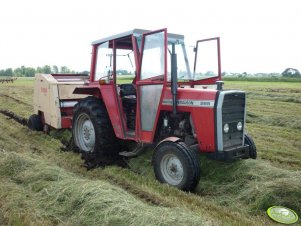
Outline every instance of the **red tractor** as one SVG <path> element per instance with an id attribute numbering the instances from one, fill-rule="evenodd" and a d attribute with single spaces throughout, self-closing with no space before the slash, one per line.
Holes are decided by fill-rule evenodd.
<path id="1" fill-rule="evenodd" d="M 209 157 L 219 160 L 231 160 L 249 158 L 256 158 L 256 147 L 252 139 L 245 133 L 246 117 L 246 96 L 245 92 L 234 90 L 223 90 L 223 84 L 221 80 L 220 39 L 216 38 L 196 41 L 193 70 L 190 69 L 188 57 L 184 43 L 184 35 L 169 34 L 166 29 L 151 31 L 135 29 L 124 33 L 98 40 L 92 43 L 92 58 L 91 69 L 89 78 L 79 75 L 68 75 L 64 74 L 50 75 L 37 75 L 35 93 L 35 115 L 30 116 L 29 123 L 30 128 L 39 130 L 51 127 L 58 129 L 63 128 L 72 128 L 72 133 L 75 145 L 90 158 L 113 156 L 117 154 L 125 156 L 135 156 L 146 146 L 154 147 L 152 162 L 156 178 L 160 181 L 183 190 L 193 190 L 198 184 L 200 177 L 200 169 L 199 152 L 206 153 Z M 135 74 L 131 79 L 123 74 Z M 49 105 L 42 107 L 47 101 L 53 103 Z M 125 151 L 125 147 L 132 147 Z"/>

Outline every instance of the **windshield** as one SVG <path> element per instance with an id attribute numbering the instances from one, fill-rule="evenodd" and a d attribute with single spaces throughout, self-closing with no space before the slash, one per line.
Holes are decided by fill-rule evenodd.
<path id="1" fill-rule="evenodd" d="M 177 74 L 178 80 L 193 80 L 193 76 L 191 72 L 191 71 L 187 54 L 184 43 L 178 41 L 174 43 L 168 43 L 168 53 L 169 51 L 168 58 L 168 73 L 167 77 L 169 82 L 171 79 L 171 61 L 172 49 L 172 45 L 175 45 L 175 53 L 177 56 Z"/>
<path id="2" fill-rule="evenodd" d="M 175 45 L 175 53 L 177 56 L 177 75 L 178 81 L 196 80 L 200 80 L 214 77 L 218 76 L 218 59 L 217 54 L 218 52 L 216 43 L 212 42 L 198 42 L 194 52 L 192 51 L 187 53 L 183 40 L 174 42 L 169 41 L 168 46 L 168 73 L 167 77 L 169 82 L 171 79 L 171 66 L 172 50 L 172 46 Z M 192 59 L 195 58 L 194 70 L 190 69 L 190 64 L 188 59 Z"/>

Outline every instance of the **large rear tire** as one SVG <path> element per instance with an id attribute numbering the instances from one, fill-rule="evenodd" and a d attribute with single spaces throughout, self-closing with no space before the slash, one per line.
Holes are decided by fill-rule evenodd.
<path id="1" fill-rule="evenodd" d="M 250 135 L 246 134 L 245 133 L 245 137 L 244 140 L 245 144 L 249 145 L 249 154 L 250 158 L 256 159 L 257 157 L 257 149 L 254 141 Z"/>
<path id="2" fill-rule="evenodd" d="M 91 161 L 107 156 L 112 156 L 119 152 L 118 143 L 107 112 L 106 108 L 101 100 L 91 96 L 82 100 L 75 106 L 73 120 L 72 129 L 72 133 L 75 145 L 79 148 L 83 155 L 83 158 L 87 161 Z"/>
<path id="3" fill-rule="evenodd" d="M 156 149 L 153 156 L 153 164 L 155 175 L 158 181 L 162 183 L 166 183 L 179 189 L 187 191 L 193 191 L 199 183 L 200 177 L 200 163 L 199 158 L 196 153 L 188 148 L 185 143 L 180 142 L 176 143 L 167 141 L 160 144 Z"/>

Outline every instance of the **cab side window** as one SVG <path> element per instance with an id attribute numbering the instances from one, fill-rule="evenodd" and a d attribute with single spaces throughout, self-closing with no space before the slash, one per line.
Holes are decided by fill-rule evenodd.
<path id="1" fill-rule="evenodd" d="M 98 46 L 97 53 L 97 60 L 95 77 L 95 81 L 97 81 L 102 78 L 110 78 L 108 77 L 112 76 L 113 64 L 113 52 L 112 48 L 109 48 L 109 42 L 106 42 Z"/>

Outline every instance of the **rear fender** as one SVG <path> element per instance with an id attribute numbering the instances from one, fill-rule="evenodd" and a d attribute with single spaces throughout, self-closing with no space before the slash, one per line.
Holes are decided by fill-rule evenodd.
<path id="1" fill-rule="evenodd" d="M 120 110 L 118 106 L 118 101 L 116 97 L 116 88 L 115 84 L 111 83 L 113 84 L 104 85 L 100 86 L 98 83 L 97 85 L 93 84 L 85 87 L 86 86 L 76 88 L 73 93 L 76 94 L 81 94 L 90 95 L 102 100 L 105 106 L 115 133 L 116 137 L 120 139 L 125 139 L 124 130 L 122 126 L 122 119 L 120 114 Z"/>

